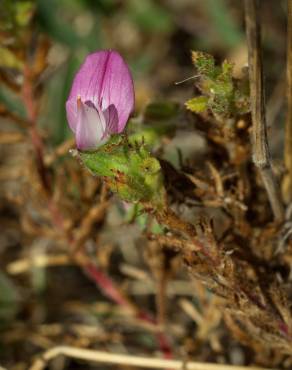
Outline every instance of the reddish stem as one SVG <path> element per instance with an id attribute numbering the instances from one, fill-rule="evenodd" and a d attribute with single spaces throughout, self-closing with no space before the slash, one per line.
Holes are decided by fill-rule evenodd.
<path id="1" fill-rule="evenodd" d="M 101 289 L 105 296 L 106 296 L 113 301 L 119 305 L 128 308 L 133 309 L 133 308 L 130 303 L 114 285 L 111 279 L 107 276 L 101 271 L 96 268 L 93 264 L 89 264 L 85 266 L 84 270 L 88 275 Z"/>

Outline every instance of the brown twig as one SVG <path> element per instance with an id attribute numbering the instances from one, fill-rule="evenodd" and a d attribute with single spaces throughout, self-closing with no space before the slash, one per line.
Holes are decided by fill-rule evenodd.
<path id="1" fill-rule="evenodd" d="M 264 85 L 261 40 L 259 14 L 259 0 L 245 0 L 246 31 L 248 50 L 250 89 L 250 93 L 252 117 L 253 129 L 252 133 L 253 155 L 253 160 L 260 173 L 270 201 L 274 216 L 277 221 L 282 221 L 284 217 L 284 209 L 282 203 L 278 186 L 271 166 L 267 134 L 265 108 Z"/>
<path id="2" fill-rule="evenodd" d="M 288 9 L 287 16 L 287 114 L 285 132 L 285 143 L 284 156 L 286 168 L 288 173 L 285 180 L 287 181 L 284 189 L 286 201 L 291 202 L 292 198 L 292 0 L 287 0 L 287 5 Z"/>

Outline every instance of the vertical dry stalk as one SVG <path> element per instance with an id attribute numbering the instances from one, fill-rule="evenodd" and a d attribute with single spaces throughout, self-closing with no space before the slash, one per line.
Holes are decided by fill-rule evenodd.
<path id="1" fill-rule="evenodd" d="M 284 156 L 287 173 L 284 190 L 285 194 L 284 194 L 287 201 L 290 202 L 292 201 L 292 0 L 287 0 L 288 13 L 287 17 L 288 21 L 287 28 L 287 113 L 285 133 L 285 147 Z"/>
<path id="2" fill-rule="evenodd" d="M 250 85 L 250 93 L 252 117 L 253 129 L 252 135 L 253 155 L 253 159 L 254 163 L 260 172 L 263 182 L 267 192 L 274 216 L 277 221 L 282 221 L 284 216 L 284 211 L 277 183 L 271 167 L 267 136 L 264 91 L 262 57 L 259 15 L 258 9 L 259 5 L 259 0 L 245 0 L 246 32 L 248 48 L 249 75 Z"/>

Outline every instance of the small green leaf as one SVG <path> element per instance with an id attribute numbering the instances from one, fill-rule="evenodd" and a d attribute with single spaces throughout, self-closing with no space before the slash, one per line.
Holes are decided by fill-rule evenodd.
<path id="1" fill-rule="evenodd" d="M 195 113 L 200 113 L 205 111 L 208 107 L 208 97 L 204 96 L 199 96 L 188 100 L 185 104 L 187 109 Z"/>
<path id="2" fill-rule="evenodd" d="M 199 74 L 201 75 L 205 75 L 206 77 L 213 78 L 216 76 L 217 72 L 217 68 L 215 67 L 215 63 L 214 58 L 212 55 L 202 52 L 192 51 L 192 59 L 193 63 L 197 69 Z"/>

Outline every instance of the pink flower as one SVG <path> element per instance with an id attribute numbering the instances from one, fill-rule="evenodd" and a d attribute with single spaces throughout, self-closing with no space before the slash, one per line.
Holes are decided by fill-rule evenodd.
<path id="1" fill-rule="evenodd" d="M 66 104 L 67 119 L 71 129 L 75 135 L 77 148 L 81 150 L 88 150 L 95 149 L 107 141 L 111 134 L 117 134 L 123 131 L 131 113 L 134 108 L 134 88 L 131 74 L 127 65 L 119 53 L 111 50 L 103 50 L 88 55 L 76 75 Z"/>

